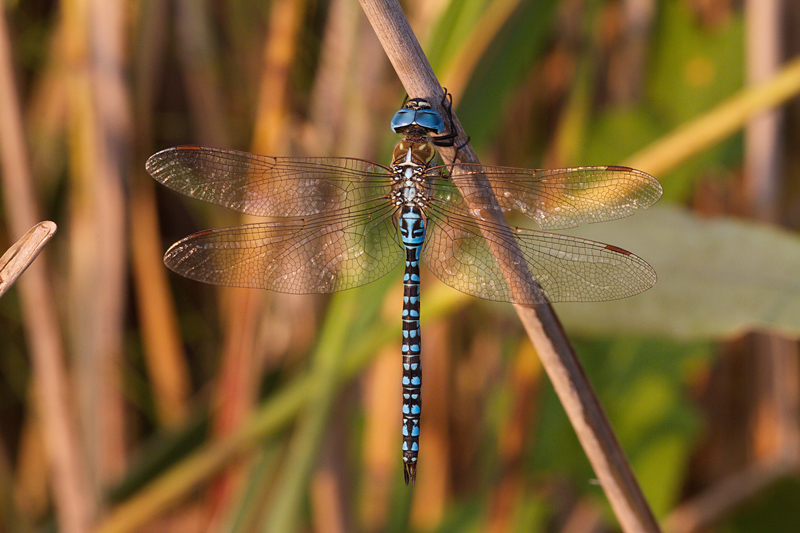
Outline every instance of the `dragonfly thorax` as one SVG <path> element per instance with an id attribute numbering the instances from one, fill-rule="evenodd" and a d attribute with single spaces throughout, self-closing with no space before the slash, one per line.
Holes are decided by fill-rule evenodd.
<path id="1" fill-rule="evenodd" d="M 414 150 L 421 145 L 429 147 L 430 143 L 414 143 L 400 142 L 395 149 L 395 156 L 401 155 L 401 147 L 405 148 L 405 155 L 396 158 L 393 167 L 392 187 L 390 198 L 394 206 L 406 206 L 425 207 L 428 202 L 425 179 L 428 162 L 420 164 L 420 152 Z"/>

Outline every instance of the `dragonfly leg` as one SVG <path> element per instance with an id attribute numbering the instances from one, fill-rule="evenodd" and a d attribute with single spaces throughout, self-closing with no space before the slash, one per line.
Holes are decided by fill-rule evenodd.
<path id="1" fill-rule="evenodd" d="M 448 92 L 446 88 L 443 88 L 444 92 L 441 103 L 442 107 L 446 110 L 449 123 L 448 134 L 435 137 L 431 140 L 435 146 L 450 147 L 455 147 L 455 153 L 453 159 L 453 165 L 450 166 L 451 175 L 453 171 L 453 166 L 457 162 L 459 151 L 470 143 L 469 137 L 464 141 L 457 144 L 458 133 L 454 130 L 456 130 L 452 112 L 452 94 Z"/>
<path id="2" fill-rule="evenodd" d="M 443 88 L 444 93 L 441 100 L 440 105 L 446 110 L 449 121 L 448 133 L 440 136 L 432 137 L 433 144 L 437 146 L 450 147 L 455 145 L 455 139 L 459 136 L 455 130 L 455 126 L 452 114 L 452 95 L 448 92 L 446 88 Z"/>

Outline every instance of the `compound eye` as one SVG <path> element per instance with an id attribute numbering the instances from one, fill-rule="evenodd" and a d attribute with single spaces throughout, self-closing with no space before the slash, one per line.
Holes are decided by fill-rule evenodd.
<path id="1" fill-rule="evenodd" d="M 422 109 L 417 111 L 414 121 L 421 127 L 438 134 L 443 133 L 444 129 L 443 121 L 437 112 L 431 109 Z"/>
<path id="2" fill-rule="evenodd" d="M 404 108 L 397 111 L 391 120 L 391 128 L 393 132 L 398 133 L 398 130 L 411 126 L 415 121 L 416 110 Z"/>

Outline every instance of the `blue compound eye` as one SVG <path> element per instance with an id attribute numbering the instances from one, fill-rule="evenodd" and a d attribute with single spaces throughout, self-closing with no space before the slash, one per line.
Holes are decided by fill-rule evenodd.
<path id="1" fill-rule="evenodd" d="M 415 123 L 421 127 L 439 134 L 443 133 L 444 129 L 443 121 L 437 112 L 431 109 L 421 109 L 416 111 Z"/>
<path id="2" fill-rule="evenodd" d="M 391 128 L 396 134 L 400 128 L 401 129 L 412 125 L 415 121 L 416 110 L 404 108 L 396 112 L 391 121 Z"/>
<path id="3" fill-rule="evenodd" d="M 415 125 L 432 132 L 439 134 L 443 133 L 444 127 L 441 117 L 434 110 L 427 108 L 423 109 L 403 108 L 396 112 L 391 121 L 391 127 L 393 132 L 397 133 L 401 130 L 410 126 Z"/>

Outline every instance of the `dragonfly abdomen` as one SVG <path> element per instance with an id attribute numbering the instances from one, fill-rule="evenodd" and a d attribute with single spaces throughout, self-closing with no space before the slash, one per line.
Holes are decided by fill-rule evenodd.
<path id="1" fill-rule="evenodd" d="M 403 330 L 402 352 L 403 360 L 403 421 L 402 425 L 404 474 L 405 484 L 414 483 L 419 445 L 419 430 L 421 406 L 420 323 L 420 302 L 419 297 L 420 277 L 419 260 L 425 236 L 425 219 L 420 209 L 413 206 L 403 206 L 399 220 L 401 237 L 406 253 L 402 318 Z"/>

